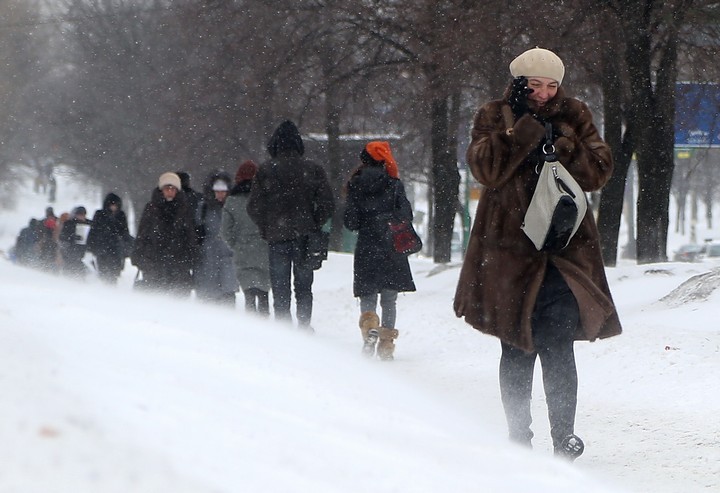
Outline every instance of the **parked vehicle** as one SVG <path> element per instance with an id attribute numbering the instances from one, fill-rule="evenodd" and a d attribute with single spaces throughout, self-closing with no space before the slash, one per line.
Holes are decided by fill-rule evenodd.
<path id="1" fill-rule="evenodd" d="M 674 252 L 673 260 L 680 262 L 695 262 L 699 261 L 702 257 L 705 250 L 705 246 L 697 244 L 687 244 L 682 246 Z M 720 243 L 718 246 L 720 247 Z"/>
<path id="2" fill-rule="evenodd" d="M 720 257 L 720 243 L 708 243 L 705 247 L 704 252 L 704 256 L 710 258 L 716 258 Z"/>

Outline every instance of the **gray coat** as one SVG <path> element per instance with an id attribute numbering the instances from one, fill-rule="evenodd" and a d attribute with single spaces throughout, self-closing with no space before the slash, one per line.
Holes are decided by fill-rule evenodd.
<path id="1" fill-rule="evenodd" d="M 249 181 L 235 186 L 230 195 L 226 200 L 222 215 L 221 236 L 233 251 L 236 276 L 243 290 L 255 288 L 268 292 L 271 286 L 270 281 L 268 243 L 261 237 L 259 229 L 247 213 L 247 204 L 249 199 L 250 185 Z"/>
<path id="2" fill-rule="evenodd" d="M 199 214 L 204 233 L 204 237 L 200 247 L 200 260 L 194 272 L 195 289 L 199 299 L 216 299 L 223 295 L 236 292 L 239 288 L 233 265 L 233 252 L 220 236 L 222 212 L 222 204 L 213 199 L 206 199 L 200 206 Z"/>

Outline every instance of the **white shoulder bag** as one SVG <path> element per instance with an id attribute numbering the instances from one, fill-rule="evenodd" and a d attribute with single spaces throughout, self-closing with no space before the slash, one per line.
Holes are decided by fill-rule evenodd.
<path id="1" fill-rule="evenodd" d="M 557 159 L 552 141 L 552 126 L 546 122 L 546 142 L 543 146 L 543 151 L 545 155 L 536 188 L 523 221 L 522 229 L 533 243 L 538 251 L 557 251 L 566 247 L 578 229 L 585 216 L 587 209 L 587 200 L 584 192 L 576 181 Z"/>

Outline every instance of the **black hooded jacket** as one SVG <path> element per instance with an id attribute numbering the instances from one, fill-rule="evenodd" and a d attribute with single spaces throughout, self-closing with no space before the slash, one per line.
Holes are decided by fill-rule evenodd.
<path id="1" fill-rule="evenodd" d="M 359 232 L 354 255 L 354 277 L 353 290 L 356 297 L 378 293 L 384 289 L 399 291 L 416 291 L 408 259 L 390 252 L 383 240 L 385 226 L 380 218 L 394 212 L 396 217 L 409 220 L 413 218 L 412 208 L 406 196 L 402 181 L 389 176 L 382 166 L 365 166 L 356 172 L 348 183 L 348 193 L 344 218 L 344 223 L 348 230 Z"/>
<path id="2" fill-rule="evenodd" d="M 129 233 L 126 215 L 122 208 L 122 201 L 119 196 L 113 193 L 109 193 L 105 198 L 103 202 L 103 206 L 101 210 L 96 211 L 92 221 L 92 226 L 88 236 L 87 243 L 88 250 L 97 257 L 124 257 L 125 253 L 123 245 L 123 242 L 129 242 L 131 238 Z M 110 205 L 114 203 L 118 205 L 118 210 L 114 214 L 110 209 Z"/>
<path id="3" fill-rule="evenodd" d="M 304 147 L 299 131 L 291 121 L 285 121 L 278 127 L 269 141 L 268 148 L 271 158 L 260 166 L 254 179 L 247 210 L 252 220 L 258 227 L 263 238 L 270 243 L 292 240 L 305 236 L 314 231 L 318 231 L 334 212 L 334 197 L 324 169 L 319 165 L 303 157 Z"/>

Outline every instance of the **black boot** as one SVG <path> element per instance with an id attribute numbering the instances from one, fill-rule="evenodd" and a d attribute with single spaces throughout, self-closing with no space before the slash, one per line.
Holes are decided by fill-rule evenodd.
<path id="1" fill-rule="evenodd" d="M 582 455 L 584 451 L 584 442 L 577 436 L 573 434 L 569 434 L 563 439 L 561 445 L 555 448 L 554 452 L 556 456 L 564 458 L 573 461 Z"/>

